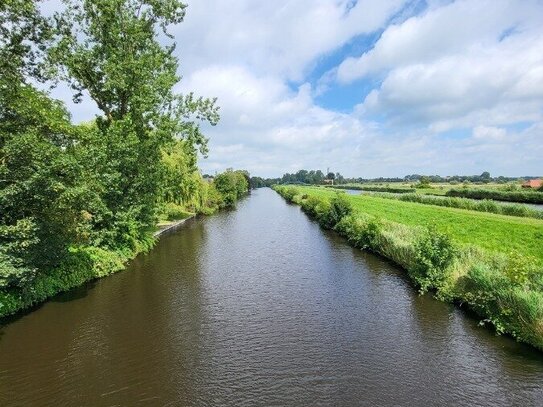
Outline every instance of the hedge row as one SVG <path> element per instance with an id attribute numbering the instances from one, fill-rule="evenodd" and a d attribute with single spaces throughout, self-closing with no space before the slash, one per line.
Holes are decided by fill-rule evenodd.
<path id="1" fill-rule="evenodd" d="M 446 192 L 446 195 L 452 197 L 461 197 L 475 199 L 488 199 L 502 201 L 526 203 L 539 204 L 543 204 L 543 192 L 533 191 L 508 191 L 484 189 L 475 189 L 463 188 L 461 189 L 452 189 Z"/>

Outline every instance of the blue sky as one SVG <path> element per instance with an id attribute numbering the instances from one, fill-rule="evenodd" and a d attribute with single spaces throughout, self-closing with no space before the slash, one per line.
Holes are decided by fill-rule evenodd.
<path id="1" fill-rule="evenodd" d="M 204 129 L 210 138 L 210 156 L 200 162 L 203 172 L 221 171 L 228 167 L 243 168 L 256 175 L 276 176 L 301 169 L 331 169 L 347 176 L 367 177 L 398 176 L 414 173 L 450 175 L 490 172 L 494 175 L 512 175 L 543 174 L 543 5 L 540 0 L 462 0 L 452 1 L 358 0 L 277 0 L 273 2 L 248 0 L 187 0 L 189 5 L 185 22 L 173 28 L 183 79 L 178 88 L 179 92 L 193 91 L 203 96 L 218 97 L 222 118 L 218 126 Z M 73 106 L 68 90 L 61 87 L 52 94 L 66 101 L 76 121 L 92 118 L 97 112 L 91 100 Z"/>

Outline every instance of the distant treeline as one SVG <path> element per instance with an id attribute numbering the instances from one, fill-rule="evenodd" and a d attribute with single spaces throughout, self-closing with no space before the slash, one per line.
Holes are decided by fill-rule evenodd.
<path id="1" fill-rule="evenodd" d="M 486 171 L 479 175 L 457 175 L 444 177 L 437 175 L 429 175 L 413 174 L 404 176 L 403 178 L 399 177 L 364 178 L 360 177 L 346 178 L 339 173 L 327 172 L 326 174 L 320 170 L 307 170 L 303 169 L 293 173 L 285 173 L 282 177 L 274 178 L 259 179 L 263 182 L 259 186 L 269 186 L 279 184 L 294 184 L 317 185 L 325 183 L 325 180 L 333 180 L 334 185 L 352 184 L 361 183 L 403 183 L 407 182 L 411 183 L 415 182 L 436 183 L 448 183 L 455 184 L 468 182 L 471 183 L 505 183 L 537 178 L 536 176 L 509 177 L 501 176 L 493 177 Z"/>
<path id="2" fill-rule="evenodd" d="M 345 178 L 339 173 L 327 172 L 326 174 L 320 170 L 308 170 L 302 169 L 295 173 L 285 173 L 281 178 L 268 178 L 263 180 L 266 186 L 269 186 L 277 184 L 294 184 L 317 185 L 323 184 L 327 180 L 332 180 L 336 183 L 342 184 L 345 183 Z"/>

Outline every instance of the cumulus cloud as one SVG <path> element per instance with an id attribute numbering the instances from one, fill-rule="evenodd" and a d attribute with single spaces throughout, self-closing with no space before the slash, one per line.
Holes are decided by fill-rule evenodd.
<path id="1" fill-rule="evenodd" d="M 372 90 L 356 109 L 360 114 L 385 116 L 390 123 L 427 125 L 431 129 L 438 132 L 457 127 L 468 127 L 480 125 L 500 125 L 524 121 L 541 121 L 543 93 L 543 31 L 540 24 L 543 19 L 543 8 L 540 2 L 484 1 L 459 1 L 433 9 L 422 15 L 410 18 L 401 24 L 388 27 L 373 48 L 358 58 L 348 58 L 337 68 L 337 80 L 350 81 L 369 75 L 382 75 L 381 86 Z"/>
<path id="2" fill-rule="evenodd" d="M 504 37 L 515 32 L 535 29 L 539 31 L 543 15 L 540 2 L 535 1 L 481 0 L 459 0 L 442 7 L 431 8 L 424 14 L 410 18 L 400 24 L 389 26 L 372 49 L 364 53 L 359 57 L 349 57 L 338 66 L 337 77 L 340 82 L 349 82 L 371 74 L 377 74 L 408 65 L 427 63 L 452 54 L 461 54 L 473 47 L 479 49 L 493 45 Z"/>
<path id="3" fill-rule="evenodd" d="M 285 169 L 290 171 L 310 167 L 330 166 L 338 168 L 338 163 L 373 132 L 372 127 L 353 116 L 321 108 L 314 103 L 311 87 L 308 83 L 303 84 L 293 91 L 280 80 L 274 77 L 259 77 L 243 67 L 235 66 L 215 66 L 200 70 L 186 77 L 181 90 L 196 89 L 205 94 L 217 95 L 221 105 L 221 124 L 215 128 L 205 129 L 211 138 L 209 159 L 202 162 L 204 169 L 219 170 L 228 162 L 237 167 L 243 167 L 265 175 L 276 173 Z"/>
<path id="4" fill-rule="evenodd" d="M 487 170 L 494 174 L 517 175 L 541 173 L 543 119 L 543 4 L 536 0 L 434 0 L 420 1 L 398 0 L 309 0 L 262 2 L 247 0 L 190 1 L 185 22 L 173 28 L 183 79 L 176 90 L 217 98 L 221 109 L 221 121 L 217 127 L 204 127 L 210 139 L 210 156 L 200 164 L 205 172 L 221 171 L 228 167 L 243 168 L 261 176 L 276 176 L 303 168 L 330 168 L 349 176 L 400 176 L 410 173 L 480 173 Z M 89 102 L 79 106 L 69 105 L 76 121 L 92 118 L 97 109 Z M 337 107 L 343 91 L 353 99 L 349 108 Z M 69 103 L 71 97 L 67 89 L 60 87 L 53 94 Z"/>
<path id="5" fill-rule="evenodd" d="M 273 74 L 285 79 L 301 81 L 304 73 L 318 57 L 336 49 L 356 35 L 373 32 L 384 26 L 392 15 L 400 10 L 407 0 L 393 0 L 383 1 L 361 0 L 357 1 L 345 0 L 316 0 L 278 1 L 272 2 L 244 0 L 212 0 L 204 2 L 198 1 L 190 2 L 185 22 L 176 28 L 175 33 L 179 41 L 185 67 L 191 70 L 205 69 L 210 63 L 231 64 L 242 64 L 258 74 Z"/>
<path id="6" fill-rule="evenodd" d="M 252 4 L 244 1 L 226 3 L 218 0 L 210 6 L 196 3 L 190 6 L 186 23 L 178 29 L 179 38 L 200 38 L 192 44 L 181 43 L 188 74 L 183 87 L 218 97 L 224 119 L 217 128 L 211 130 L 211 156 L 203 165 L 218 169 L 228 162 L 269 176 L 304 167 L 334 167 L 347 174 L 364 176 L 399 175 L 410 172 L 479 172 L 483 169 L 506 170 L 502 160 L 484 156 L 491 147 L 496 155 L 514 143 L 522 155 L 529 135 L 505 131 L 501 126 L 521 122 L 540 123 L 543 110 L 543 30 L 539 27 L 543 17 L 543 7 L 538 1 L 431 1 L 420 14 L 412 15 L 414 2 L 382 2 L 378 1 L 338 2 L 324 0 Z M 309 71 L 325 56 L 362 34 L 374 33 L 384 30 L 375 43 L 358 57 L 348 57 L 313 85 L 304 82 Z M 353 108 L 352 113 L 342 113 L 319 107 L 314 97 L 326 98 L 326 92 L 338 84 L 345 87 L 366 77 L 379 84 Z M 439 136 L 443 131 L 471 128 L 472 137 L 456 140 Z M 537 162 L 519 160 L 515 174 L 537 170 Z M 230 144 L 243 147 L 233 155 L 221 148 Z M 292 86 L 292 81 L 303 83 L 298 88 Z M 441 159 L 446 152 L 452 160 Z"/>
<path id="7" fill-rule="evenodd" d="M 370 113 L 384 112 L 391 120 L 427 122 L 441 130 L 460 125 L 475 125 L 481 120 L 486 120 L 488 124 L 504 124 L 518 121 L 541 120 L 541 101 L 543 97 L 543 33 L 530 35 L 513 35 L 491 46 L 481 47 L 473 47 L 461 54 L 450 55 L 425 63 L 417 63 L 396 68 L 388 74 L 378 89 L 374 89 L 366 98 L 361 108 Z"/>

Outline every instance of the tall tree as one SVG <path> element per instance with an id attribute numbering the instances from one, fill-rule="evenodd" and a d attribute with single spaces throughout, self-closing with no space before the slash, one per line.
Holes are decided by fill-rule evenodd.
<path id="1" fill-rule="evenodd" d="M 18 285 L 32 278 L 40 267 L 58 264 L 67 251 L 68 245 L 77 239 L 82 202 L 86 201 L 84 189 L 79 184 L 79 168 L 72 153 L 76 132 L 69 122 L 69 116 L 62 104 L 51 99 L 46 93 L 38 91 L 30 84 L 30 80 L 43 80 L 42 54 L 51 37 L 52 31 L 46 20 L 40 16 L 36 1 L 29 0 L 8 0 L 0 3 L 0 63 L 1 67 L 0 84 L 0 287 L 8 285 Z"/>
<path id="2" fill-rule="evenodd" d="M 175 94 L 173 90 L 180 78 L 177 73 L 178 61 L 174 54 L 175 44 L 163 45 L 166 40 L 173 39 L 167 28 L 184 20 L 186 6 L 178 0 L 91 0 L 79 1 L 65 0 L 66 9 L 55 16 L 59 38 L 50 53 L 50 60 L 74 91 L 74 101 L 81 101 L 86 91 L 104 115 L 97 118 L 97 136 L 94 144 L 102 144 L 102 159 L 97 163 L 108 176 L 102 177 L 104 193 L 102 197 L 111 214 L 104 218 L 100 228 L 118 229 L 117 238 L 129 235 L 140 235 L 154 222 L 155 210 L 160 197 L 162 177 L 161 162 L 163 148 L 176 139 L 185 140 L 184 150 L 195 159 L 198 152 L 207 154 L 207 141 L 200 129 L 199 122 L 205 121 L 213 125 L 218 122 L 218 110 L 213 99 L 198 98 L 191 93 L 184 95 Z"/>

